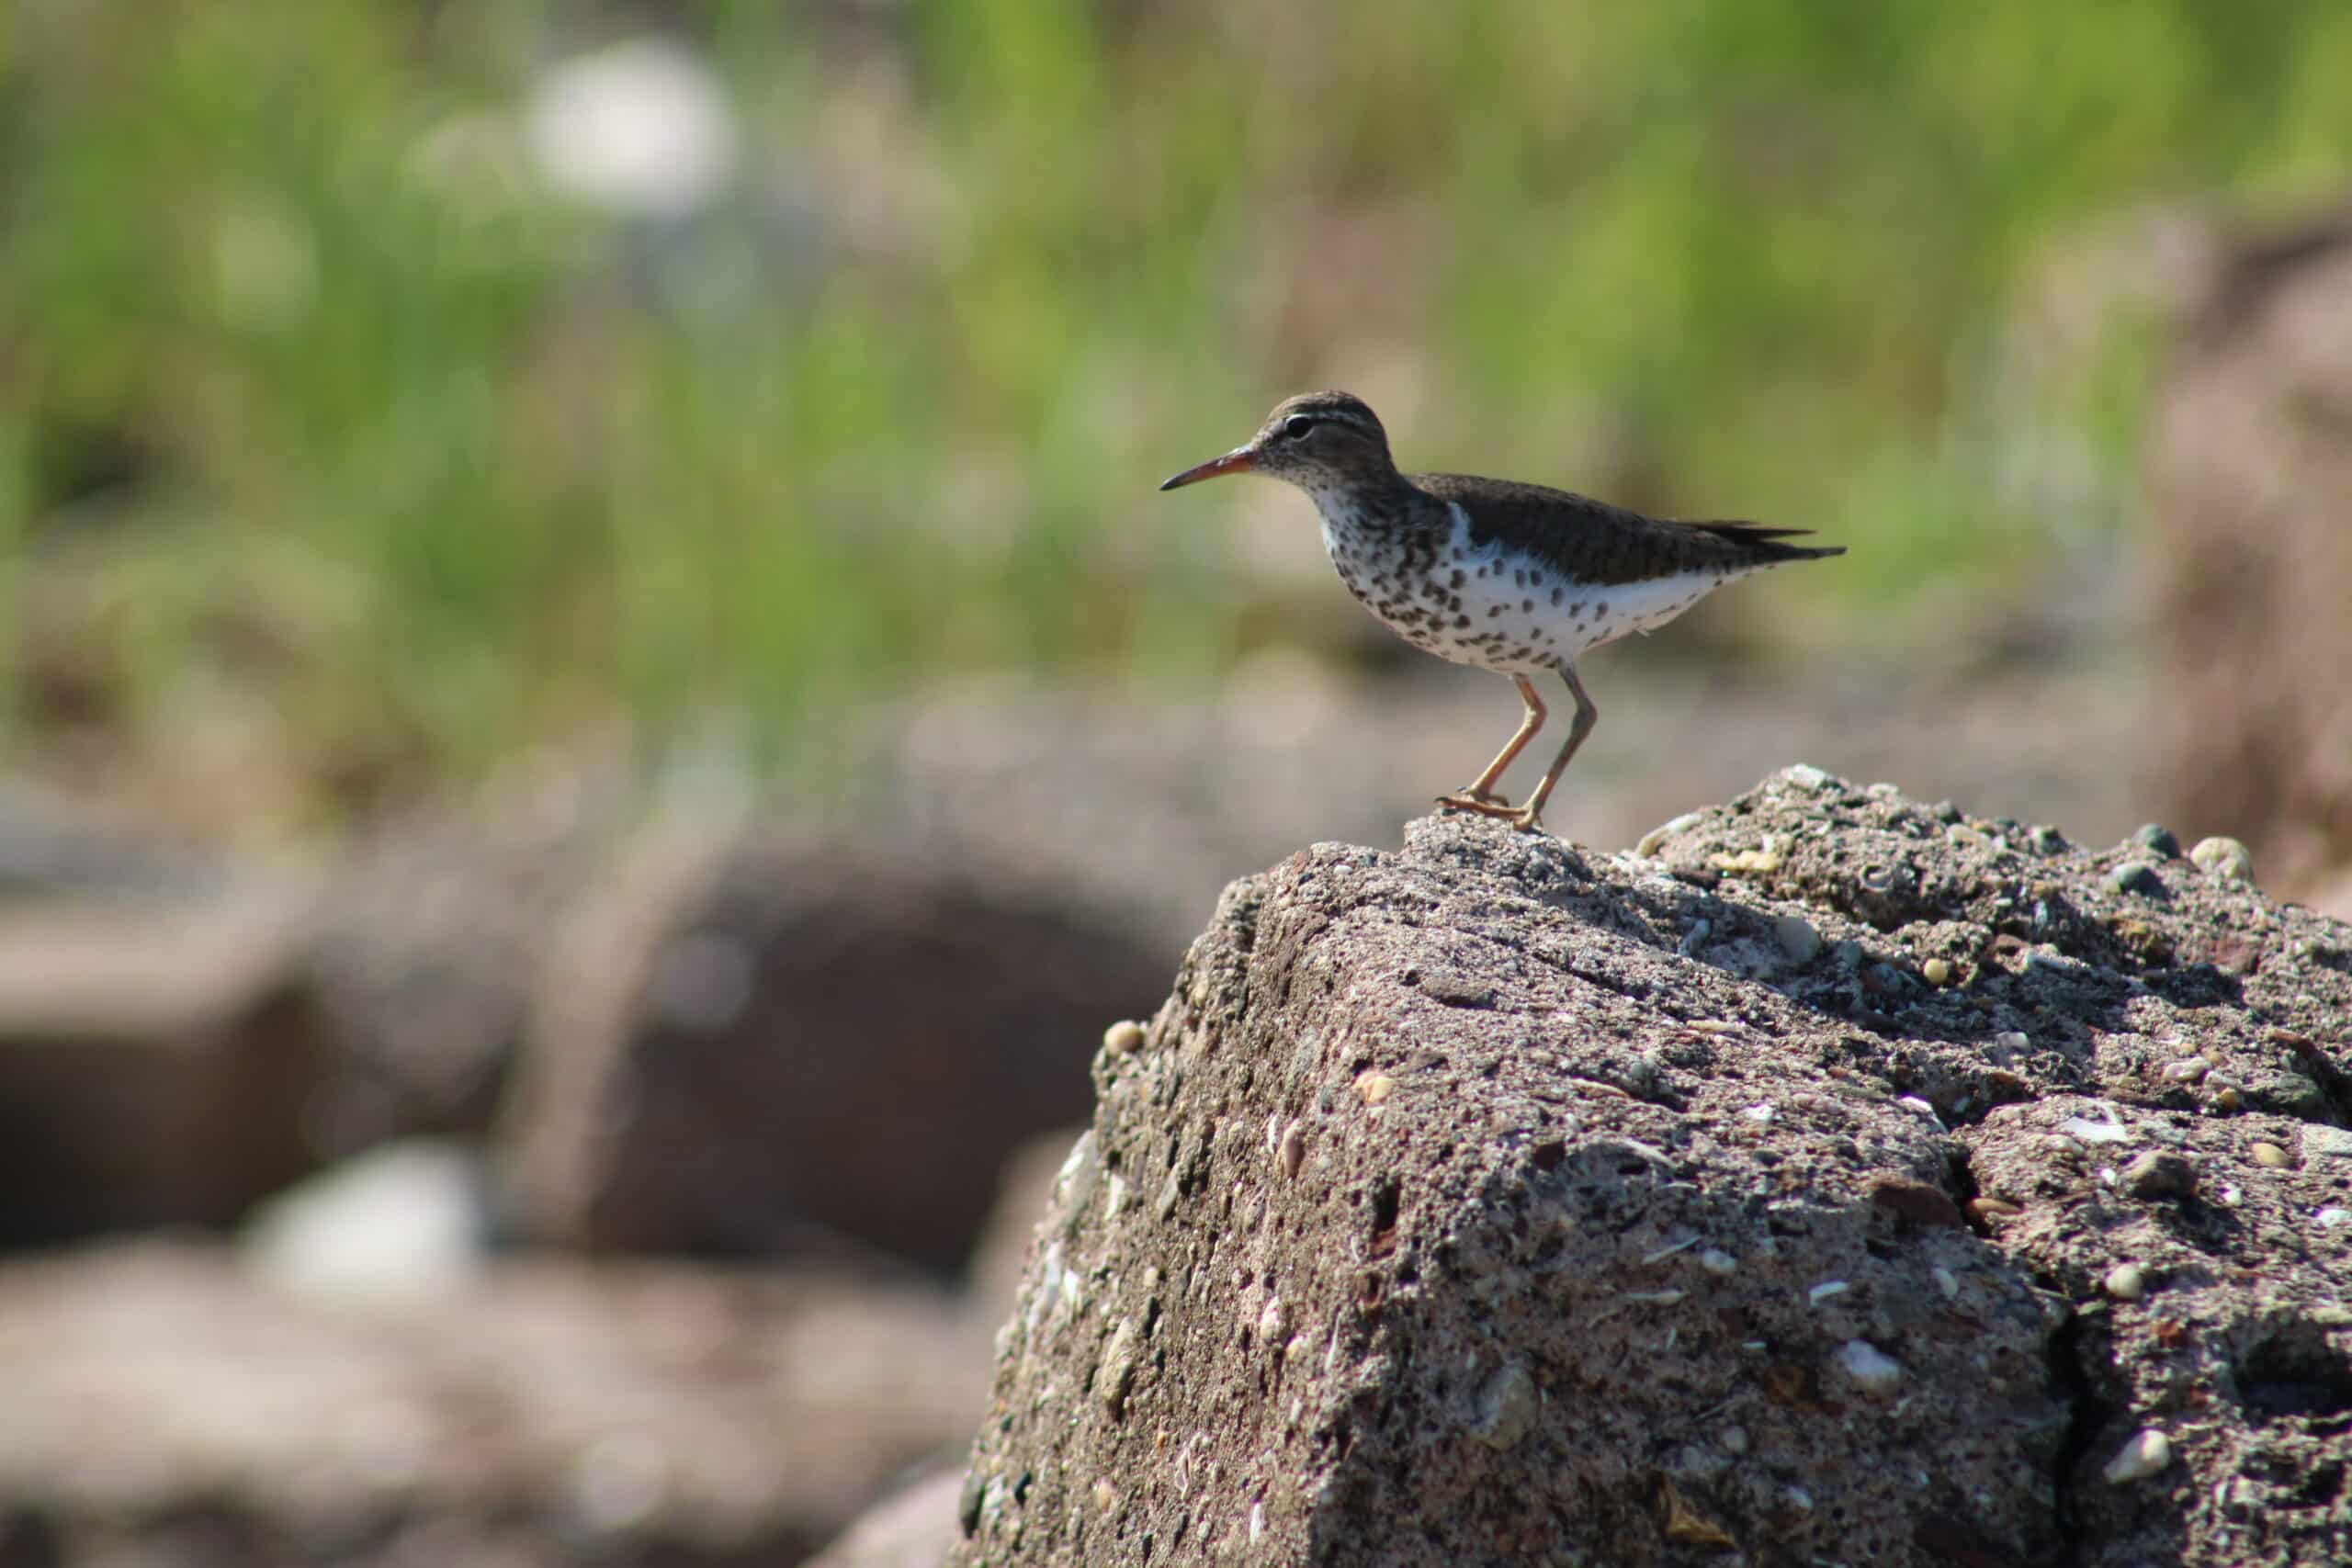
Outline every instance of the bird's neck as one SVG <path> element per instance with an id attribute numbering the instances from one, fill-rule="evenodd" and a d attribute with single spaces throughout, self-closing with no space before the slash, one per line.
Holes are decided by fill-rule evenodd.
<path id="1" fill-rule="evenodd" d="M 1450 513 L 1442 502 L 1416 487 L 1391 467 L 1381 472 L 1320 476 L 1299 484 L 1315 502 L 1328 533 L 1363 531 L 1379 532 L 1409 530 L 1451 523 Z"/>

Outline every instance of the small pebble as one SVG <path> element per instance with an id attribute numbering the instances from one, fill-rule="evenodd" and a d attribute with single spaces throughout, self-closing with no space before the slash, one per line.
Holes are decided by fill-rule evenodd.
<path id="1" fill-rule="evenodd" d="M 1836 1354 L 1835 1361 L 1840 1371 L 1865 1394 L 1883 1397 L 1893 1393 L 1902 1381 L 1903 1370 L 1900 1364 L 1879 1350 L 1866 1340 L 1856 1339 L 1846 1342 Z"/>
<path id="2" fill-rule="evenodd" d="M 1812 962 L 1822 951 L 1824 941 L 1816 928 L 1804 917 L 1794 915 L 1784 915 L 1777 918 L 1774 923 L 1775 938 L 1784 956 L 1793 964 L 1802 966 Z"/>
<path id="3" fill-rule="evenodd" d="M 1694 812 L 1680 815 L 1652 829 L 1638 841 L 1634 852 L 1637 858 L 1651 860 L 1668 840 L 1700 823 L 1703 818 L 1703 813 Z"/>
<path id="4" fill-rule="evenodd" d="M 1146 1029 L 1136 1021 L 1123 1021 L 1111 1025 L 1104 1032 L 1102 1043 L 1104 1050 L 1114 1055 L 1129 1055 L 1141 1048 L 1146 1037 Z"/>
<path id="5" fill-rule="evenodd" d="M 2159 824 L 2148 823 L 2136 829 L 2131 836 L 2131 840 L 2155 852 L 2166 860 L 2180 858 L 2181 851 L 2177 838 L 2172 831 Z"/>
<path id="6" fill-rule="evenodd" d="M 2215 1110 L 2224 1112 L 2234 1112 L 2243 1108 L 2243 1096 L 2235 1087 L 2223 1086 L 2215 1092 L 2211 1102 Z"/>
<path id="7" fill-rule="evenodd" d="M 1969 1201 L 1964 1206 L 1968 1216 L 1988 1227 L 2015 1217 L 2023 1212 L 2019 1205 L 1999 1199 L 1980 1197 Z"/>
<path id="8" fill-rule="evenodd" d="M 1782 777 L 1794 786 L 1809 793 L 1816 791 L 1831 781 L 1832 776 L 1822 769 L 1807 764 L 1796 763 L 1782 770 Z"/>
<path id="9" fill-rule="evenodd" d="M 1950 984 L 1953 975 L 1952 965 L 1947 960 L 1940 958 L 1930 958 L 1922 964 L 1921 973 L 1929 984 L 1939 987 Z"/>
<path id="10" fill-rule="evenodd" d="M 1468 1426 L 1468 1434 L 1482 1444 L 1498 1450 L 1513 1447 L 1532 1427 L 1539 1404 L 1538 1391 L 1528 1371 L 1516 1362 L 1509 1362 L 1489 1376 L 1474 1395 L 1472 1419 Z"/>
<path id="11" fill-rule="evenodd" d="M 2063 833 L 2052 825 L 2039 825 L 2030 829 L 2030 840 L 2036 851 L 2046 854 L 2059 852 L 2066 847 L 2066 841 Z"/>
<path id="12" fill-rule="evenodd" d="M 2104 1477 L 2110 1484 L 2122 1485 L 2156 1474 L 2167 1467 L 2172 1460 L 2169 1438 L 2160 1430 L 2149 1428 L 2141 1431 L 2129 1439 L 2103 1469 Z"/>
<path id="13" fill-rule="evenodd" d="M 2278 1145 L 2266 1142 L 2256 1142 L 2251 1148 L 2251 1154 L 2256 1163 L 2267 1168 L 2278 1169 L 2289 1167 L 2290 1163 L 2290 1157 L 2284 1149 Z"/>
<path id="14" fill-rule="evenodd" d="M 2162 1070 L 2162 1077 L 2169 1082 L 2194 1083 L 2204 1078 L 2211 1070 L 2211 1063 L 2201 1055 L 2194 1055 L 2166 1065 Z"/>
<path id="15" fill-rule="evenodd" d="M 1304 1157 L 1304 1134 L 1301 1122 L 1294 1119 L 1282 1133 L 1275 1151 L 1278 1165 L 1285 1179 L 1295 1178 L 1302 1165 Z"/>
<path id="16" fill-rule="evenodd" d="M 1709 863 L 1714 869 L 1727 873 L 1766 874 L 1779 871 L 1783 863 L 1783 857 L 1779 853 L 1765 850 L 1742 850 L 1735 853 L 1719 853 L 1710 857 Z"/>
<path id="17" fill-rule="evenodd" d="M 1697 1254 L 1697 1262 L 1709 1272 L 1720 1275 L 1728 1275 L 1736 1271 L 1738 1265 L 1737 1261 L 1731 1254 L 1717 1248 L 1708 1248 Z"/>
<path id="18" fill-rule="evenodd" d="M 2119 865 L 2105 875 L 2103 885 L 2109 891 L 2119 894 L 2134 893 L 2147 897 L 2159 897 L 2166 890 L 2154 865 L 2144 861 L 2129 861 Z"/>
<path id="19" fill-rule="evenodd" d="M 2103 1282 L 2107 1294 L 2120 1301 L 2137 1301 L 2145 1293 L 2146 1279 L 2144 1270 L 2138 1264 L 2125 1263 L 2108 1271 Z"/>
<path id="20" fill-rule="evenodd" d="M 2226 883 L 2251 883 L 2253 879 L 2253 861 L 2250 852 L 2243 842 L 2232 838 L 2215 836 L 2199 840 L 2189 852 L 2189 859 L 2212 880 Z"/>
<path id="21" fill-rule="evenodd" d="M 2126 1192 L 2142 1199 L 2187 1198 L 2194 1196 L 2197 1186 L 2197 1170 L 2188 1158 L 2177 1154 L 2152 1151 L 2134 1157 L 2120 1172 L 2120 1182 Z"/>
<path id="22" fill-rule="evenodd" d="M 1366 1105 L 1379 1105 L 1391 1096 L 1396 1087 L 1394 1079 L 1387 1075 L 1374 1071 L 1368 1071 L 1358 1077 L 1352 1086 Z"/>

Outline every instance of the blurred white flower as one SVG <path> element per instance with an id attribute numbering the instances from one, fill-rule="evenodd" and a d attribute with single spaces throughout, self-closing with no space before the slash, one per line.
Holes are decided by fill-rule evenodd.
<path id="1" fill-rule="evenodd" d="M 704 62 L 671 42 L 639 38 L 560 62 L 546 72 L 533 91 L 526 118 L 527 146 L 544 178 L 559 191 L 625 216 L 662 220 L 682 219 L 711 202 L 733 179 L 741 152 L 737 124 L 718 80 Z"/>

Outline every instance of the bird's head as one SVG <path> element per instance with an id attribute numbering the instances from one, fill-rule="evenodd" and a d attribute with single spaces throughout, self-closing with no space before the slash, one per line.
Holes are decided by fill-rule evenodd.
<path id="1" fill-rule="evenodd" d="M 1254 472 L 1286 480 L 1312 493 L 1392 481 L 1396 477 L 1384 429 L 1369 406 L 1345 391 L 1329 390 L 1294 396 L 1276 406 L 1250 442 L 1220 457 L 1173 476 L 1161 485 L 1163 491 L 1230 473 Z"/>

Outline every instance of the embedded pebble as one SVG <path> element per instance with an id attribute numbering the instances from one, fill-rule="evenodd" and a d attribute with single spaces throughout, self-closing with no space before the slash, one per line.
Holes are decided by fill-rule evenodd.
<path id="1" fill-rule="evenodd" d="M 2108 1272 L 2103 1282 L 2107 1294 L 2120 1301 L 2137 1301 L 2145 1293 L 2146 1277 L 2144 1269 L 2137 1264 L 2126 1263 L 2118 1266 Z"/>
<path id="2" fill-rule="evenodd" d="M 2243 1096 L 2235 1087 L 2222 1082 L 2211 1100 L 2213 1108 L 2222 1112 L 2234 1112 L 2243 1107 Z M 2217 1084 L 2221 1082 L 2218 1078 L 2211 1081 Z"/>
<path id="3" fill-rule="evenodd" d="M 2125 1190 L 2133 1196 L 2147 1199 L 2193 1197 L 2197 1187 L 2196 1168 L 2187 1157 L 2177 1154 L 2152 1151 L 2138 1156 L 2123 1168 L 2118 1179 Z"/>
<path id="4" fill-rule="evenodd" d="M 1700 1265 L 1710 1272 L 1720 1275 L 1727 1275 L 1736 1271 L 1738 1265 L 1737 1260 L 1728 1253 L 1717 1248 L 1708 1248 L 1699 1253 L 1696 1258 Z"/>
<path id="5" fill-rule="evenodd" d="M 1131 1020 L 1113 1023 L 1104 1032 L 1102 1042 L 1103 1049 L 1114 1055 L 1131 1055 L 1141 1047 L 1146 1038 L 1146 1030 L 1142 1024 Z"/>
<path id="6" fill-rule="evenodd" d="M 1367 1071 L 1354 1081 L 1354 1089 L 1365 1104 L 1374 1106 L 1384 1103 L 1393 1093 L 1396 1086 L 1395 1080 L 1387 1075 L 1375 1071 Z"/>
<path id="7" fill-rule="evenodd" d="M 2166 860 L 2180 858 L 2181 852 L 2178 839 L 2172 831 L 2161 825 L 2152 822 L 2142 826 L 2132 834 L 2130 840 L 2155 852 Z"/>
<path id="8" fill-rule="evenodd" d="M 1840 1371 L 1865 1394 L 1883 1397 L 1892 1393 L 1901 1382 L 1904 1370 L 1901 1365 L 1865 1340 L 1854 1339 L 1847 1342 L 1837 1351 L 1834 1359 Z"/>
<path id="9" fill-rule="evenodd" d="M 2119 865 L 2106 874 L 2102 883 L 2108 891 L 2119 894 L 2133 893 L 2147 897 L 2161 897 L 2166 890 L 2154 866 L 2146 861 L 2129 861 Z"/>
<path id="10" fill-rule="evenodd" d="M 1929 984 L 1939 987 L 1948 985 L 1953 977 L 1952 966 L 1948 960 L 1940 958 L 1929 958 L 1921 966 L 1922 976 Z"/>
<path id="11" fill-rule="evenodd" d="M 1782 777 L 1792 784 L 1809 793 L 1815 791 L 1832 781 L 1832 775 L 1819 768 L 1809 764 L 1796 763 L 1782 769 Z"/>
<path id="12" fill-rule="evenodd" d="M 1637 843 L 1634 852 L 1637 858 L 1652 859 L 1667 840 L 1700 823 L 1703 818 L 1703 813 L 1690 812 L 1677 817 L 1647 832 Z"/>
<path id="13" fill-rule="evenodd" d="M 1710 857 L 1708 864 L 1713 869 L 1726 873 L 1768 874 L 1781 870 L 1784 859 L 1780 853 L 1768 850 L 1755 849 L 1728 853 L 1718 853 Z"/>
<path id="14" fill-rule="evenodd" d="M 2201 1055 L 2193 1055 L 2165 1066 L 2161 1076 L 2168 1081 L 2189 1083 L 2200 1081 L 2211 1070 L 2211 1063 Z"/>
<path id="15" fill-rule="evenodd" d="M 2156 1474 L 2165 1469 L 2171 1461 L 2171 1446 L 2165 1434 L 2154 1428 L 2146 1428 L 2136 1434 L 2123 1445 L 2104 1468 L 2103 1475 L 2110 1484 L 2122 1485 Z"/>
<path id="16" fill-rule="evenodd" d="M 2251 1154 L 2256 1163 L 2267 1168 L 2285 1168 L 2290 1165 L 2290 1157 L 2281 1146 L 2267 1142 L 2256 1142 L 2251 1145 Z"/>
<path id="17" fill-rule="evenodd" d="M 2052 825 L 2044 824 L 2033 827 L 2030 830 L 2030 840 L 2037 852 L 2046 854 L 2058 852 L 2066 848 L 2066 840 L 2063 833 Z"/>
<path id="18" fill-rule="evenodd" d="M 2062 1123 L 2060 1130 L 2070 1137 L 2086 1144 L 2098 1145 L 2130 1143 L 2133 1137 L 2131 1129 L 2119 1120 L 2112 1119 L 2098 1121 L 2075 1116 Z"/>
<path id="19" fill-rule="evenodd" d="M 1295 1178 L 1302 1165 L 1304 1156 L 1304 1135 L 1302 1124 L 1295 1119 L 1283 1129 L 1275 1151 L 1277 1162 L 1285 1179 Z"/>
<path id="20" fill-rule="evenodd" d="M 1123 1318 L 1111 1337 L 1098 1369 L 1095 1386 L 1106 1411 L 1114 1419 L 1122 1416 L 1140 1359 L 1141 1334 L 1132 1318 Z"/>
<path id="21" fill-rule="evenodd" d="M 1775 938 L 1784 956 L 1793 964 L 1804 965 L 1813 961 L 1822 951 L 1824 941 L 1816 928 L 1805 918 L 1793 914 L 1778 917 L 1774 923 Z"/>
<path id="22" fill-rule="evenodd" d="M 1848 1292 L 1851 1287 L 1848 1281 L 1832 1280 L 1815 1284 L 1808 1292 L 1809 1304 L 1819 1305 L 1823 1301 Z"/>
<path id="23" fill-rule="evenodd" d="M 1533 1425 L 1537 1404 L 1537 1390 L 1530 1374 L 1515 1361 L 1503 1365 L 1482 1384 L 1474 1399 L 1474 1418 L 1467 1430 L 1470 1437 L 1491 1449 L 1505 1450 L 1516 1444 Z"/>
<path id="24" fill-rule="evenodd" d="M 2212 880 L 2226 883 L 2251 883 L 2254 877 L 2253 860 L 2250 852 L 2243 842 L 2233 838 L 2215 836 L 2199 840 L 2189 852 L 2189 859 Z"/>

